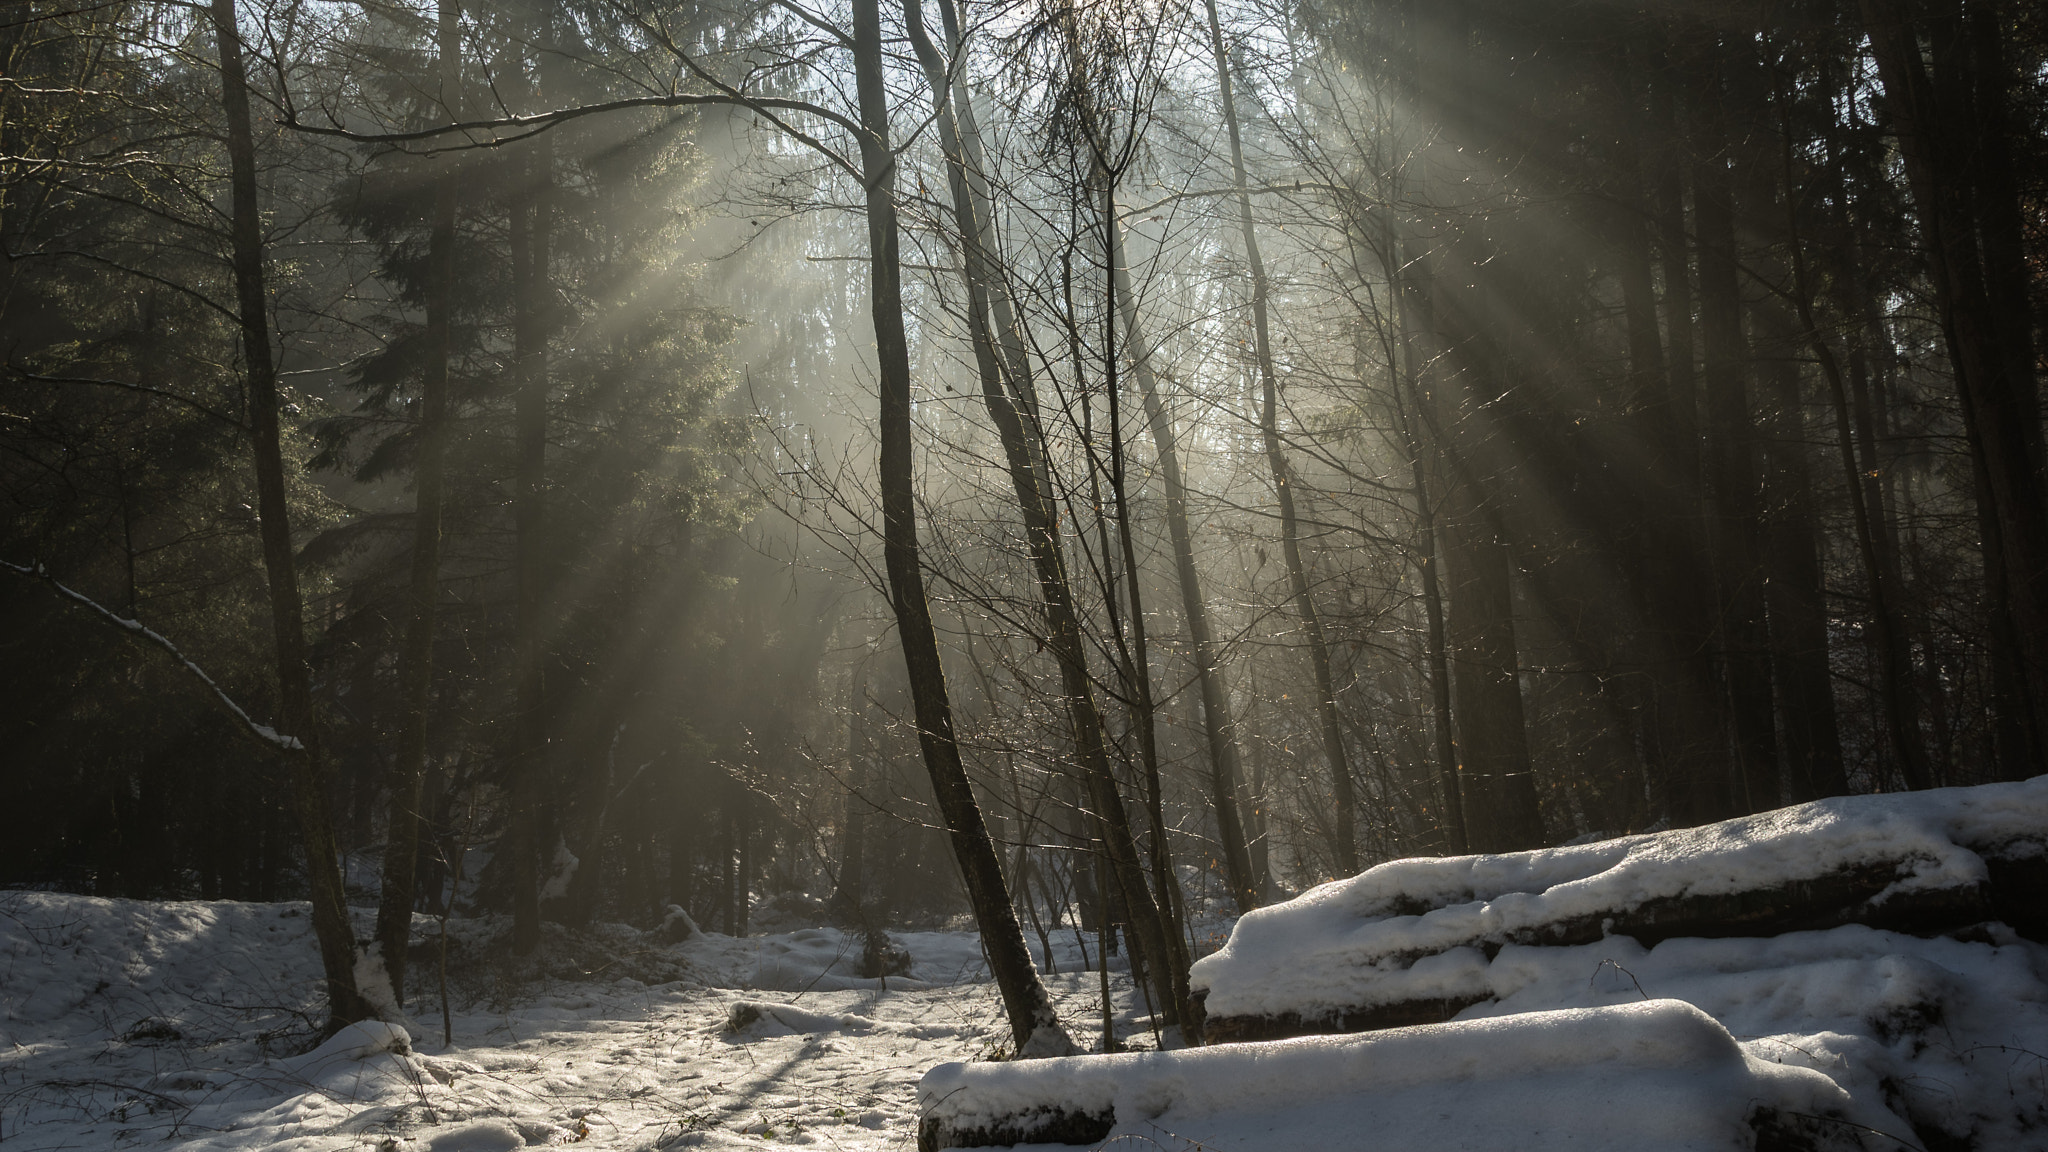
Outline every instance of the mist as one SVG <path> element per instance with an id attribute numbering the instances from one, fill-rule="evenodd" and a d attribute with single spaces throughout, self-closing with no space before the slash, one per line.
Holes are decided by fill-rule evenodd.
<path id="1" fill-rule="evenodd" d="M 0 489 L 0 796 L 20 820 L 0 842 L 0 887 L 133 901 L 306 901 L 319 958 L 318 1033 L 448 1006 L 451 922 L 476 937 L 455 968 L 517 983 L 608 931 L 742 939 L 829 925 L 870 980 L 906 976 L 902 933 L 971 932 L 999 1000 L 1003 1054 L 1058 1057 L 1117 1038 L 1054 977 L 1118 968 L 1138 1035 L 1200 1037 L 1210 985 L 1189 973 L 1246 916 L 1395 861 L 1533 852 L 1715 825 L 1818 801 L 2025 782 L 2048 756 L 2048 532 L 2039 390 L 2047 315 L 2048 45 L 2037 10 L 2005 2 L 1748 5 L 1409 3 L 522 0 L 26 3 L 0 17 Z"/>

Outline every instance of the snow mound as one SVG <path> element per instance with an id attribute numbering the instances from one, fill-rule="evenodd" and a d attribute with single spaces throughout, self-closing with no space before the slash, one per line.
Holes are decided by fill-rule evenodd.
<path id="1" fill-rule="evenodd" d="M 703 933 L 685 940 L 676 950 L 690 961 L 693 977 L 712 986 L 798 993 L 924 989 L 973 977 L 987 978 L 979 949 L 963 950 L 955 933 L 909 933 L 900 937 L 923 945 L 913 949 L 918 958 L 910 976 L 866 977 L 860 975 L 864 944 L 862 936 L 831 927 L 812 927 L 765 936 L 737 938 Z"/>
<path id="2" fill-rule="evenodd" d="M 466 1125 L 436 1135 L 426 1144 L 430 1152 L 510 1152 L 527 1146 L 527 1140 L 516 1127 L 503 1121 L 485 1121 Z"/>
<path id="3" fill-rule="evenodd" d="M 1894 1149 L 1912 1130 L 1888 1110 L 1859 1103 L 1823 1073 L 1754 1059 L 1716 1021 L 1690 1004 L 1658 1001 L 1403 1029 L 1363 1036 L 1302 1038 L 1262 1044 L 999 1064 L 945 1064 L 928 1072 L 919 1086 L 921 1150 L 1044 1143 L 1093 1144 L 1107 1140 L 1176 1150 L 1202 1148 L 1306 1148 L 1429 1152 L 1453 1148 L 1572 1149 L 1587 1152 L 1732 1152 L 1759 1147 L 1760 1136 L 1783 1148 Z"/>
<path id="4" fill-rule="evenodd" d="M 245 1044 L 250 1036 L 270 1036 L 283 1048 L 310 1039 L 313 1022 L 298 1011 L 320 994 L 321 980 L 306 905 L 221 902 L 150 903 L 35 892 L 0 893 L 0 1046 L 32 1049 L 69 1040 L 83 1029 L 125 1042 Z M 247 1045 L 260 1056 L 269 1046 L 260 1042 Z"/>

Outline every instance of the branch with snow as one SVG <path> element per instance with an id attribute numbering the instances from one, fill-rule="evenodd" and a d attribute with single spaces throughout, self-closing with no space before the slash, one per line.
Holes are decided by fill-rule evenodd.
<path id="1" fill-rule="evenodd" d="M 285 751 L 303 751 L 306 747 L 298 737 L 282 733 L 255 720 L 213 680 L 211 676 L 187 656 L 169 639 L 132 618 L 122 616 L 55 579 L 39 561 L 23 565 L 0 560 L 0 567 L 47 585 L 59 595 L 89 610 L 106 622 L 165 651 L 204 685 L 224 708 L 234 716 L 245 733 L 270 747 Z"/>

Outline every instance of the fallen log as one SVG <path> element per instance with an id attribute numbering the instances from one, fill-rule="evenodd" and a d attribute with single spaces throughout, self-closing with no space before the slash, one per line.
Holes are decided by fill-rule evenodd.
<path id="1" fill-rule="evenodd" d="M 1647 948 L 1675 938 L 1759 938 L 1854 925 L 1921 937 L 1992 933 L 2000 923 L 2028 940 L 2048 941 L 2048 776 L 2025 783 L 1896 795 L 1837 798 L 1702 827 L 1537 852 L 1394 862 L 1243 918 L 1222 951 L 1196 964 L 1191 983 L 1205 1043 L 1218 1044 L 1384 1029 L 1442 1020 L 1495 997 L 1485 969 L 1504 946 L 1570 948 L 1624 936 Z"/>
<path id="2" fill-rule="evenodd" d="M 1458 1147 L 1686 1152 L 1838 1152 L 1895 1147 L 1912 1129 L 1883 1107 L 1857 1103 L 1822 1072 L 1751 1059 L 1722 1026 L 1691 1005 L 1669 1000 L 1391 1030 L 1363 1036 L 1311 1037 L 1277 1043 L 992 1064 L 946 1064 L 931 1070 L 920 1084 L 919 1152 L 1014 1146 L 1129 1144 L 1170 1149 L 1321 1149 L 1333 1152 L 1421 1152 Z"/>

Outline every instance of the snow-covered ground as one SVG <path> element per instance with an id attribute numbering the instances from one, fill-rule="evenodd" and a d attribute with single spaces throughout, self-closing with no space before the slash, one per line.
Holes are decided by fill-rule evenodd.
<path id="1" fill-rule="evenodd" d="M 911 953 L 910 978 L 860 979 L 861 940 L 826 927 L 745 938 L 705 935 L 674 944 L 619 926 L 547 941 L 552 974 L 496 985 L 477 947 L 494 925 L 458 921 L 453 932 L 461 977 L 453 1006 L 454 1044 L 443 1046 L 438 998 L 417 997 L 405 1032 L 360 1025 L 308 1054 L 319 969 L 303 904 L 151 903 L 21 892 L 0 894 L 0 1148 L 110 1149 L 178 1140 L 196 1149 L 391 1149 L 478 1152 L 560 1143 L 607 1149 L 759 1146 L 765 1141 L 850 1149 L 914 1147 L 917 1079 L 936 1063 L 990 1055 L 1008 1036 L 973 933 L 894 933 Z M 1061 975 L 1048 978 L 1077 1033 L 1100 1018 L 1097 974 L 1081 972 L 1072 932 L 1055 945 Z M 1126 976 L 1115 972 L 1120 1029 L 1138 1033 Z M 436 987 L 432 965 L 412 977 L 430 992 Z M 431 940 L 437 928 L 422 917 L 416 931 Z"/>
<path id="2" fill-rule="evenodd" d="M 833 929 L 797 927 L 744 939 L 612 926 L 549 935 L 539 964 L 517 968 L 491 944 L 503 925 L 459 920 L 451 928 L 454 1043 L 443 1046 L 437 997 L 416 997 L 407 1026 L 361 1025 L 306 1053 L 319 973 L 304 906 L 113 901 L 38 893 L 0 893 L 0 1146 L 34 1149 L 123 1147 L 182 1139 L 197 1148 L 482 1152 L 566 1142 L 616 1150 L 811 1144 L 850 1149 L 915 1147 L 921 1110 L 934 1145 L 1059 1137 L 1090 1144 L 1220 1152 L 1309 1148 L 1428 1152 L 1451 1148 L 1719 1152 L 1857 1149 L 1861 1152 L 2048 1152 L 2048 955 L 2036 893 L 2048 841 L 2048 777 L 2024 784 L 1826 801 L 1703 828 L 1530 853 L 1392 863 L 1247 916 L 1193 974 L 1214 1020 L 1287 1019 L 1305 1028 L 1364 1005 L 1438 1004 L 1453 1020 L 1411 1029 L 996 1065 L 1008 1032 L 972 932 L 896 933 L 909 969 L 885 980 L 859 978 L 862 941 Z M 1097 979 L 1062 932 L 1050 981 L 1070 1030 L 1087 1039 L 1100 1017 Z M 1114 974 L 1119 1032 L 1137 1048 L 1151 1041 L 1122 974 Z M 432 959 L 415 961 L 414 984 L 435 990 Z M 1787 908 L 1815 927 L 1781 931 Z"/>

